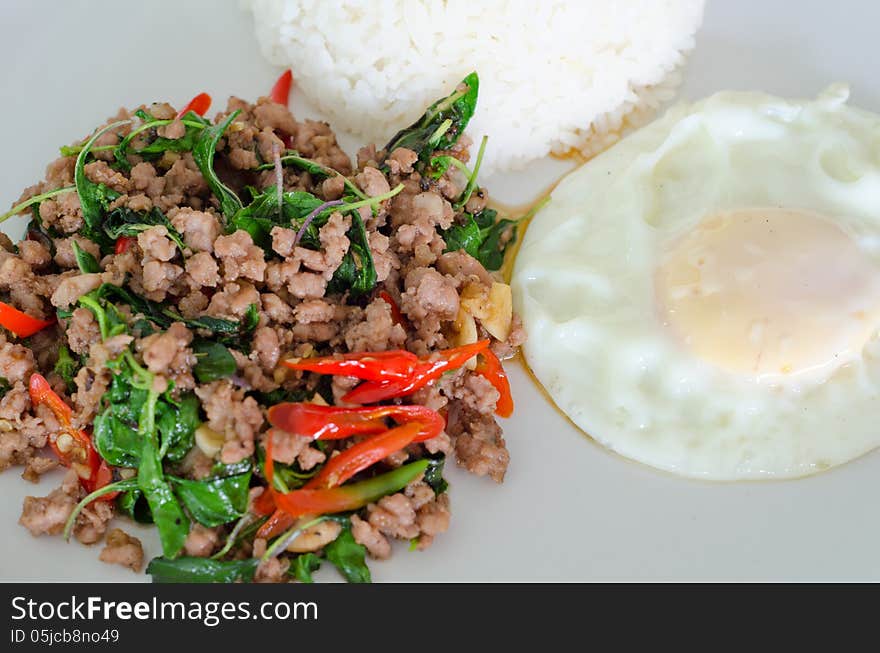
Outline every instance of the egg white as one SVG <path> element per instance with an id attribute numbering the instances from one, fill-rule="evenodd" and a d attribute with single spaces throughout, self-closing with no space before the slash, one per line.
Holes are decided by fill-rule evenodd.
<path id="1" fill-rule="evenodd" d="M 670 244 L 693 230 L 707 215 L 747 207 L 777 207 L 809 210 L 832 220 L 880 271 L 880 116 L 846 106 L 847 88 L 837 84 L 813 101 L 792 101 L 757 93 L 724 92 L 692 105 L 680 105 L 564 178 L 552 193 L 550 202 L 531 222 L 516 260 L 512 279 L 515 306 L 527 327 L 526 361 L 558 406 L 593 439 L 622 455 L 677 474 L 716 480 L 800 477 L 844 463 L 880 445 L 880 341 L 874 333 L 858 351 L 847 353 L 831 370 L 771 380 L 730 372 L 696 356 L 665 325 L 657 304 L 654 274 Z"/>

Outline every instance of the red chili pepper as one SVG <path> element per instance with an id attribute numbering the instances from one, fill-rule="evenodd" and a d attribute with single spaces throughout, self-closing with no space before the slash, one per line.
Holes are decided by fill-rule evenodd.
<path id="1" fill-rule="evenodd" d="M 319 489 L 301 489 L 277 496 L 276 501 L 279 508 L 291 520 L 307 515 L 320 515 L 355 510 L 386 495 L 399 491 L 425 471 L 430 461 L 424 459 L 405 465 L 386 473 L 367 480 L 340 487 Z"/>
<path id="2" fill-rule="evenodd" d="M 290 403 L 277 404 L 268 410 L 268 419 L 270 424 L 287 432 L 323 440 L 333 440 L 345 438 L 350 436 L 380 433 L 388 429 L 383 418 L 391 418 L 402 424 L 418 422 L 423 426 L 415 441 L 422 441 L 433 438 L 441 432 L 445 426 L 443 418 L 439 413 L 423 405 L 401 405 L 354 407 L 323 406 L 309 403 Z"/>
<path id="3" fill-rule="evenodd" d="M 379 381 L 410 378 L 419 363 L 418 356 L 406 350 L 392 350 L 381 352 L 350 353 L 333 356 L 286 360 L 282 363 L 290 369 L 326 374 L 352 376 L 362 379 Z"/>
<path id="4" fill-rule="evenodd" d="M 204 92 L 198 94 L 183 107 L 177 114 L 177 118 L 181 118 L 191 111 L 203 117 L 208 110 L 209 110 L 212 103 L 212 99 L 210 95 Z"/>
<path id="5" fill-rule="evenodd" d="M 269 94 L 269 98 L 274 102 L 286 106 L 289 104 L 289 95 L 292 83 L 292 71 L 289 69 L 282 73 L 273 86 Z"/>
<path id="6" fill-rule="evenodd" d="M 515 408 L 508 379 L 500 361 L 492 350 L 488 348 L 481 352 L 475 369 L 476 373 L 481 375 L 489 381 L 498 392 L 500 396 L 496 404 L 496 414 L 502 417 L 509 417 Z"/>
<path id="7" fill-rule="evenodd" d="M 403 315 L 399 306 L 387 291 L 381 290 L 377 295 L 389 305 L 391 310 L 392 319 L 394 323 L 400 325 L 405 329 L 407 327 L 407 323 L 406 319 Z"/>
<path id="8" fill-rule="evenodd" d="M 41 320 L 33 317 L 25 313 L 6 303 L 0 302 L 0 325 L 10 331 L 19 338 L 26 338 L 55 323 L 55 319 L 49 320 Z"/>
<path id="9" fill-rule="evenodd" d="M 51 447 L 64 465 L 75 469 L 83 487 L 90 493 L 112 482 L 112 472 L 107 464 L 96 451 L 88 434 L 85 431 L 72 427 L 72 410 L 51 387 L 46 379 L 41 375 L 36 373 L 31 375 L 29 382 L 29 393 L 33 405 L 45 405 L 50 409 L 62 426 L 62 433 L 51 435 L 49 441 Z M 103 501 L 112 501 L 119 493 L 115 492 L 104 495 L 96 500 Z"/>
<path id="10" fill-rule="evenodd" d="M 311 479 L 303 488 L 308 489 L 316 489 L 337 487 L 358 473 L 411 444 L 422 431 L 422 426 L 418 421 L 387 430 L 358 443 L 330 458 L 318 474 Z"/>
<path id="11" fill-rule="evenodd" d="M 120 236 L 116 241 L 115 245 L 114 252 L 117 255 L 125 253 L 136 241 L 135 237 L 124 236 Z"/>
<path id="12" fill-rule="evenodd" d="M 486 349 L 490 343 L 489 339 L 439 352 L 439 356 L 433 360 L 420 361 L 413 373 L 405 379 L 394 379 L 386 381 L 368 381 L 359 385 L 342 397 L 343 401 L 348 403 L 363 404 L 374 403 L 411 394 L 417 390 L 431 383 L 447 371 L 459 368 L 475 355 Z"/>

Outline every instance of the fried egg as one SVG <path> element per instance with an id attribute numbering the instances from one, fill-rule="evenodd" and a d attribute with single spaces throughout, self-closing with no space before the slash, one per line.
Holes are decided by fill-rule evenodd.
<path id="1" fill-rule="evenodd" d="M 880 445 L 880 117 L 847 105 L 848 88 L 835 84 L 813 101 L 791 101 L 758 93 L 722 92 L 695 104 L 678 106 L 564 178 L 529 226 L 513 270 L 514 302 L 528 332 L 525 360 L 561 410 L 593 439 L 624 456 L 679 475 L 717 480 L 800 477 L 844 463 Z"/>

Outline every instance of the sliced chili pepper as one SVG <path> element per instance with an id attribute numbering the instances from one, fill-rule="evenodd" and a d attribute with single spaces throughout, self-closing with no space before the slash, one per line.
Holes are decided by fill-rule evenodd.
<path id="1" fill-rule="evenodd" d="M 198 94 L 183 107 L 177 114 L 177 118 L 181 118 L 191 111 L 203 117 L 208 110 L 209 110 L 212 103 L 212 99 L 210 95 L 204 92 Z"/>
<path id="2" fill-rule="evenodd" d="M 377 294 L 382 300 L 389 304 L 391 311 L 392 320 L 397 324 L 405 328 L 407 327 L 407 322 L 399 306 L 387 291 L 382 290 Z"/>
<path id="3" fill-rule="evenodd" d="M 55 319 L 49 320 L 41 320 L 33 317 L 25 313 L 6 303 L 0 302 L 0 325 L 10 331 L 19 338 L 26 338 L 55 323 Z"/>
<path id="4" fill-rule="evenodd" d="M 502 417 L 509 417 L 515 409 L 508 379 L 500 361 L 488 347 L 480 353 L 475 372 L 487 379 L 500 394 L 499 398 L 496 404 L 496 414 Z"/>
<path id="5" fill-rule="evenodd" d="M 407 446 L 420 434 L 422 427 L 420 423 L 414 422 L 386 430 L 354 445 L 329 459 L 320 472 L 305 485 L 305 489 L 331 488 L 341 485 L 354 475 Z"/>
<path id="6" fill-rule="evenodd" d="M 332 356 L 284 360 L 283 364 L 290 369 L 326 374 L 352 376 L 362 379 L 376 381 L 398 379 L 405 379 L 411 376 L 419 362 L 417 355 L 405 350 L 390 350 L 392 351 L 351 353 Z"/>
<path id="7" fill-rule="evenodd" d="M 64 465 L 75 469 L 83 487 L 90 493 L 112 482 L 112 470 L 96 451 L 88 434 L 85 431 L 72 427 L 72 410 L 51 387 L 43 375 L 36 373 L 29 378 L 29 393 L 33 405 L 44 405 L 50 409 L 63 428 L 60 434 L 52 434 L 49 439 L 50 446 Z M 111 501 L 117 496 L 118 491 L 101 496 L 97 501 Z"/>
<path id="8" fill-rule="evenodd" d="M 125 253 L 136 241 L 136 237 L 125 236 L 121 236 L 115 241 L 114 253 L 117 255 Z"/>
<path id="9" fill-rule="evenodd" d="M 294 519 L 307 515 L 317 515 L 330 514 L 358 509 L 382 497 L 399 491 L 425 471 L 429 463 L 426 458 L 402 466 L 392 471 L 367 480 L 340 487 L 320 489 L 300 489 L 276 496 L 276 504 L 289 518 Z"/>
<path id="10" fill-rule="evenodd" d="M 289 95 L 292 83 L 292 71 L 289 69 L 280 75 L 270 91 L 269 98 L 274 102 L 288 107 L 289 102 Z"/>
<path id="11" fill-rule="evenodd" d="M 438 379 L 441 375 L 447 371 L 459 368 L 475 355 L 486 349 L 490 343 L 488 339 L 471 344 L 439 352 L 439 357 L 433 360 L 420 362 L 412 375 L 405 379 L 394 379 L 386 381 L 376 381 L 370 380 L 359 385 L 342 397 L 343 401 L 348 403 L 363 404 L 374 403 L 408 395 Z"/>
<path id="12" fill-rule="evenodd" d="M 388 430 L 383 418 L 391 418 L 400 423 L 418 422 L 422 424 L 422 430 L 415 441 L 424 441 L 438 435 L 445 425 L 443 418 L 439 413 L 423 405 L 403 405 L 347 407 L 325 406 L 309 403 L 296 403 L 291 402 L 274 405 L 267 412 L 270 424 L 287 432 L 310 437 L 316 440 L 334 440 L 356 435 L 373 434 Z"/>

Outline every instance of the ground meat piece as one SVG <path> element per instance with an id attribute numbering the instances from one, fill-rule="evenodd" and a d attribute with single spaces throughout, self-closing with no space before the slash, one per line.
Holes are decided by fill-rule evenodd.
<path id="1" fill-rule="evenodd" d="M 399 348 L 405 343 L 406 333 L 400 325 L 394 323 L 389 304 L 381 298 L 377 298 L 367 306 L 364 312 L 364 319 L 347 330 L 345 334 L 345 341 L 349 351 L 355 352 L 362 351 L 383 351 L 389 349 Z"/>
<path id="2" fill-rule="evenodd" d="M 147 294 L 148 299 L 155 301 L 164 301 L 167 292 L 172 286 L 175 281 L 184 273 L 184 269 L 177 265 L 171 263 L 152 260 L 145 263 L 143 269 L 142 285 Z"/>
<path id="3" fill-rule="evenodd" d="M 129 196 L 126 203 L 127 208 L 137 212 L 149 212 L 153 207 L 153 201 L 143 193 L 139 193 L 134 195 Z"/>
<path id="4" fill-rule="evenodd" d="M 135 572 L 139 572 L 143 568 L 144 558 L 144 553 L 142 545 L 139 539 L 129 535 L 120 529 L 115 528 L 107 533 L 105 546 L 99 555 L 99 560 L 111 564 L 118 564 L 128 568 Z"/>
<path id="5" fill-rule="evenodd" d="M 277 130 L 287 135 L 292 135 L 296 133 L 298 126 L 296 121 L 290 111 L 286 106 L 271 101 L 265 98 L 261 98 L 253 108 L 253 112 L 256 127 L 261 130 L 267 128 L 270 130 Z"/>
<path id="6" fill-rule="evenodd" d="M 301 323 L 326 322 L 332 320 L 335 314 L 335 307 L 326 301 L 321 299 L 305 300 L 293 308 L 293 313 L 297 321 Z"/>
<path id="7" fill-rule="evenodd" d="M 262 411 L 254 398 L 244 396 L 244 390 L 234 388 L 228 380 L 223 380 L 197 387 L 196 392 L 208 417 L 208 426 L 218 433 L 224 434 L 226 439 L 220 454 L 221 460 L 229 465 L 254 454 L 254 438 L 264 421 Z"/>
<path id="8" fill-rule="evenodd" d="M 443 275 L 431 268 L 420 267 L 412 270 L 406 275 L 405 282 L 406 291 L 401 295 L 400 308 L 417 328 L 417 333 L 429 347 L 441 342 L 440 322 L 453 320 L 457 315 L 459 308 L 459 298 L 454 279 Z"/>
<path id="9" fill-rule="evenodd" d="M 45 173 L 46 179 L 47 188 L 58 188 L 73 185 L 75 169 L 76 157 L 60 157 L 47 165 Z"/>
<path id="10" fill-rule="evenodd" d="M 166 227 L 162 225 L 157 225 L 143 231 L 138 234 L 137 239 L 138 244 L 142 251 L 146 260 L 156 260 L 166 262 L 171 260 L 175 256 L 177 249 L 174 243 L 168 236 L 168 231 Z"/>
<path id="11" fill-rule="evenodd" d="M 56 535 L 61 533 L 66 522 L 77 502 L 76 486 L 79 482 L 75 472 L 70 470 L 62 486 L 53 490 L 45 497 L 39 497 L 29 496 L 25 497 L 19 523 L 30 531 L 33 536 L 47 535 Z"/>
<path id="12" fill-rule="evenodd" d="M 255 152 L 249 149 L 234 147 L 229 151 L 229 162 L 234 169 L 243 170 L 250 170 L 259 166 L 260 162 Z"/>
<path id="13" fill-rule="evenodd" d="M 162 137 L 171 140 L 176 140 L 182 138 L 186 133 L 186 127 L 180 119 L 175 116 L 171 123 L 161 126 L 157 130 L 157 134 Z"/>
<path id="14" fill-rule="evenodd" d="M 351 520 L 352 534 L 356 542 L 366 548 L 370 556 L 376 559 L 387 559 L 391 553 L 391 546 L 386 537 L 368 522 L 356 515 L 352 515 Z"/>
<path id="15" fill-rule="evenodd" d="M 171 120 L 176 118 L 178 112 L 168 103 L 163 102 L 155 102 L 151 104 L 149 113 L 157 120 Z"/>
<path id="16" fill-rule="evenodd" d="M 78 409 L 78 421 L 81 426 L 86 426 L 90 425 L 98 411 L 101 399 L 109 386 L 112 375 L 108 368 L 99 368 L 97 372 L 89 367 L 82 367 L 74 379 L 78 391 L 73 396 L 74 402 Z"/>
<path id="17" fill-rule="evenodd" d="M 444 493 L 434 500 L 428 502 L 421 506 L 417 510 L 416 519 L 418 527 L 422 534 L 420 537 L 428 536 L 432 537 L 448 530 L 450 519 L 450 513 L 448 505 L 449 500 L 448 495 Z"/>
<path id="18" fill-rule="evenodd" d="M 27 460 L 25 469 L 22 474 L 22 478 L 35 483 L 39 481 L 41 475 L 58 467 L 60 463 L 57 459 L 40 456 L 34 456 Z"/>
<path id="19" fill-rule="evenodd" d="M 300 272 L 300 261 L 286 260 L 280 263 L 270 263 L 266 269 L 266 283 L 269 288 L 276 293 L 288 293 L 298 299 L 320 298 L 324 295 L 328 280 L 325 274 L 314 272 Z M 320 255 L 319 251 L 314 253 Z"/>
<path id="20" fill-rule="evenodd" d="M 45 267 L 52 261 L 52 257 L 49 251 L 43 244 L 38 241 L 32 240 L 23 240 L 18 244 L 20 258 L 33 269 L 41 269 Z"/>
<path id="21" fill-rule="evenodd" d="M 273 557 L 259 564 L 254 576 L 254 582 L 259 583 L 279 583 L 284 582 L 287 578 L 287 572 L 290 563 L 288 559 Z M 254 549 L 254 557 L 260 557 L 265 551 L 265 543 L 258 555 L 256 544 L 258 541 L 265 542 L 265 540 L 256 539 Z"/>
<path id="22" fill-rule="evenodd" d="M 272 238 L 272 250 L 284 257 L 290 256 L 294 249 L 297 232 L 292 229 L 285 228 L 278 226 L 274 226 L 269 233 Z"/>
<path id="23" fill-rule="evenodd" d="M 192 157 L 191 153 L 187 152 L 177 159 L 165 175 L 165 198 L 159 198 L 159 203 L 168 204 L 168 197 L 177 194 L 197 195 L 206 192 L 208 188 L 206 183 Z M 180 202 L 173 202 L 171 206 L 177 206 Z"/>
<path id="24" fill-rule="evenodd" d="M 165 332 L 151 335 L 141 341 L 139 345 L 143 352 L 143 359 L 149 370 L 156 374 L 167 374 L 172 375 L 176 372 L 189 372 L 192 367 L 196 363 L 196 359 L 189 346 L 192 341 L 192 334 L 182 322 L 174 322 Z"/>
<path id="25" fill-rule="evenodd" d="M 507 340 L 504 342 L 493 341 L 491 348 L 498 358 L 502 360 L 508 359 L 514 356 L 517 350 L 526 340 L 527 336 L 520 317 L 515 312 L 512 318 L 510 331 Z"/>
<path id="26" fill-rule="evenodd" d="M 131 189 L 142 192 L 153 201 L 160 197 L 163 193 L 165 188 L 165 181 L 163 177 L 159 177 L 156 170 L 152 164 L 147 162 L 141 162 L 133 166 L 130 172 Z"/>
<path id="27" fill-rule="evenodd" d="M 275 330 L 271 327 L 265 326 L 257 329 L 253 334 L 252 357 L 256 357 L 263 369 L 270 372 L 277 366 L 281 353 L 279 339 Z"/>
<path id="28" fill-rule="evenodd" d="M 81 274 L 65 278 L 59 284 L 55 291 L 52 295 L 50 300 L 53 306 L 60 308 L 65 308 L 74 303 L 83 295 L 98 288 L 103 281 L 101 273 L 91 273 L 89 274 Z"/>
<path id="29" fill-rule="evenodd" d="M 81 511 L 76 520 L 73 531 L 77 539 L 84 544 L 92 544 L 100 540 L 106 531 L 108 524 L 114 515 L 114 503 L 105 501 L 94 501 Z"/>
<path id="30" fill-rule="evenodd" d="M 286 149 L 283 141 L 268 127 L 264 127 L 256 136 L 258 149 L 261 157 L 265 161 L 273 161 L 276 152 L 281 153 Z"/>
<path id="31" fill-rule="evenodd" d="M 313 439 L 303 436 L 292 434 L 277 428 L 270 428 L 265 437 L 272 437 L 273 460 L 290 465 L 296 461 L 302 470 L 306 471 L 326 460 L 326 454 L 311 446 Z"/>
<path id="32" fill-rule="evenodd" d="M 210 212 L 196 211 L 185 207 L 176 211 L 170 219 L 174 227 L 182 235 L 185 245 L 195 251 L 212 252 L 215 239 L 219 236 L 222 230 L 218 219 Z"/>
<path id="33" fill-rule="evenodd" d="M 254 244 L 252 238 L 249 233 L 243 230 L 239 230 L 228 236 L 219 236 L 214 243 L 215 254 L 222 260 L 224 272 L 224 280 L 233 281 L 240 277 L 244 277 L 256 281 L 263 281 L 266 267 L 262 249 Z"/>
<path id="34" fill-rule="evenodd" d="M 293 322 L 294 318 L 294 313 L 290 306 L 279 297 L 272 293 L 266 293 L 261 296 L 263 309 L 270 319 L 279 324 L 289 324 Z"/>
<path id="35" fill-rule="evenodd" d="M 259 310 L 260 304 L 260 293 L 249 283 L 242 282 L 225 284 L 221 292 L 215 293 L 211 299 L 206 313 L 214 316 L 238 319 L 242 318 L 251 304 L 256 304 Z"/>
<path id="36" fill-rule="evenodd" d="M 41 202 L 38 209 L 40 217 L 46 227 L 54 227 L 65 233 L 73 233 L 79 230 L 84 224 L 78 194 L 74 192 L 69 192 Z"/>
<path id="37" fill-rule="evenodd" d="M 187 273 L 193 281 L 200 286 L 211 287 L 216 287 L 220 281 L 219 276 L 219 269 L 217 263 L 210 253 L 202 251 L 195 254 L 186 261 L 185 268 Z"/>
<path id="38" fill-rule="evenodd" d="M 86 308 L 78 307 L 73 312 L 65 334 L 67 338 L 68 345 L 73 352 L 80 355 L 88 354 L 90 344 L 101 341 L 101 336 L 99 326 L 92 311 Z"/>
<path id="39" fill-rule="evenodd" d="M 345 178 L 341 176 L 333 176 L 324 180 L 321 185 L 321 191 L 325 200 L 332 201 L 342 197 L 345 187 Z"/>
<path id="40" fill-rule="evenodd" d="M 415 511 L 409 498 L 403 492 L 384 497 L 376 504 L 372 504 L 368 506 L 369 515 L 368 520 L 369 524 L 384 534 L 401 539 L 411 539 L 419 535 L 419 529 L 415 522 L 416 518 Z"/>
<path id="41" fill-rule="evenodd" d="M 392 174 L 409 173 L 413 172 L 413 166 L 418 159 L 418 154 L 410 149 L 404 148 L 395 148 L 388 157 L 385 162 Z"/>
<path id="42" fill-rule="evenodd" d="M 346 234 L 351 225 L 351 217 L 334 211 L 330 216 L 327 222 L 319 229 L 319 238 L 323 251 L 312 250 L 301 247 L 296 247 L 293 254 L 295 260 L 299 260 L 307 268 L 316 272 L 321 272 L 326 280 L 329 281 L 347 253 L 350 243 Z"/>
<path id="43" fill-rule="evenodd" d="M 19 344 L 8 342 L 5 334 L 0 333 L 0 375 L 10 384 L 21 382 L 26 383 L 30 376 L 35 371 L 35 363 L 33 353 L 29 348 Z"/>
<path id="44" fill-rule="evenodd" d="M 500 427 L 492 415 L 482 415 L 463 409 L 456 403 L 452 403 L 448 415 L 448 432 L 455 437 L 455 450 L 458 462 L 469 471 L 478 475 L 488 475 L 497 482 L 502 482 L 509 462 L 509 456 Z"/>
<path id="45" fill-rule="evenodd" d="M 377 282 L 384 282 L 389 278 L 391 271 L 400 267 L 400 262 L 395 252 L 389 249 L 390 243 L 390 238 L 377 231 L 372 231 L 368 233 L 368 240 L 374 265 L 376 272 Z"/>
<path id="46" fill-rule="evenodd" d="M 494 414 L 496 404 L 500 396 L 499 392 L 485 377 L 471 373 L 462 375 L 459 381 L 452 387 L 452 397 L 461 400 L 464 406 L 473 411 L 485 415 L 490 415 Z"/>
<path id="47" fill-rule="evenodd" d="M 194 523 L 186 539 L 184 546 L 186 555 L 197 557 L 207 557 L 211 555 L 219 540 L 219 536 L 216 528 L 209 528 L 197 523 Z"/>
<path id="48" fill-rule="evenodd" d="M 103 184 L 108 187 L 119 193 L 127 193 L 130 187 L 129 179 L 121 173 L 114 170 L 104 161 L 99 160 L 86 164 L 84 167 L 85 176 L 94 183 L 99 184 Z"/>
<path id="49" fill-rule="evenodd" d="M 351 162 L 349 158 L 337 144 L 335 136 L 326 123 L 307 120 L 297 125 L 292 144 L 292 148 L 298 151 L 302 156 L 313 159 L 345 175 L 349 174 L 351 170 Z"/>
<path id="50" fill-rule="evenodd" d="M 467 280 L 474 278 L 480 283 L 490 287 L 494 281 L 492 277 L 481 263 L 476 259 L 462 250 L 445 253 L 438 257 L 436 264 L 437 269 L 444 274 L 452 276 L 459 280 L 462 284 Z"/>
<path id="51" fill-rule="evenodd" d="M 355 178 L 357 185 L 369 196 L 374 197 L 390 192 L 390 186 L 384 174 L 374 167 L 365 167 Z"/>

